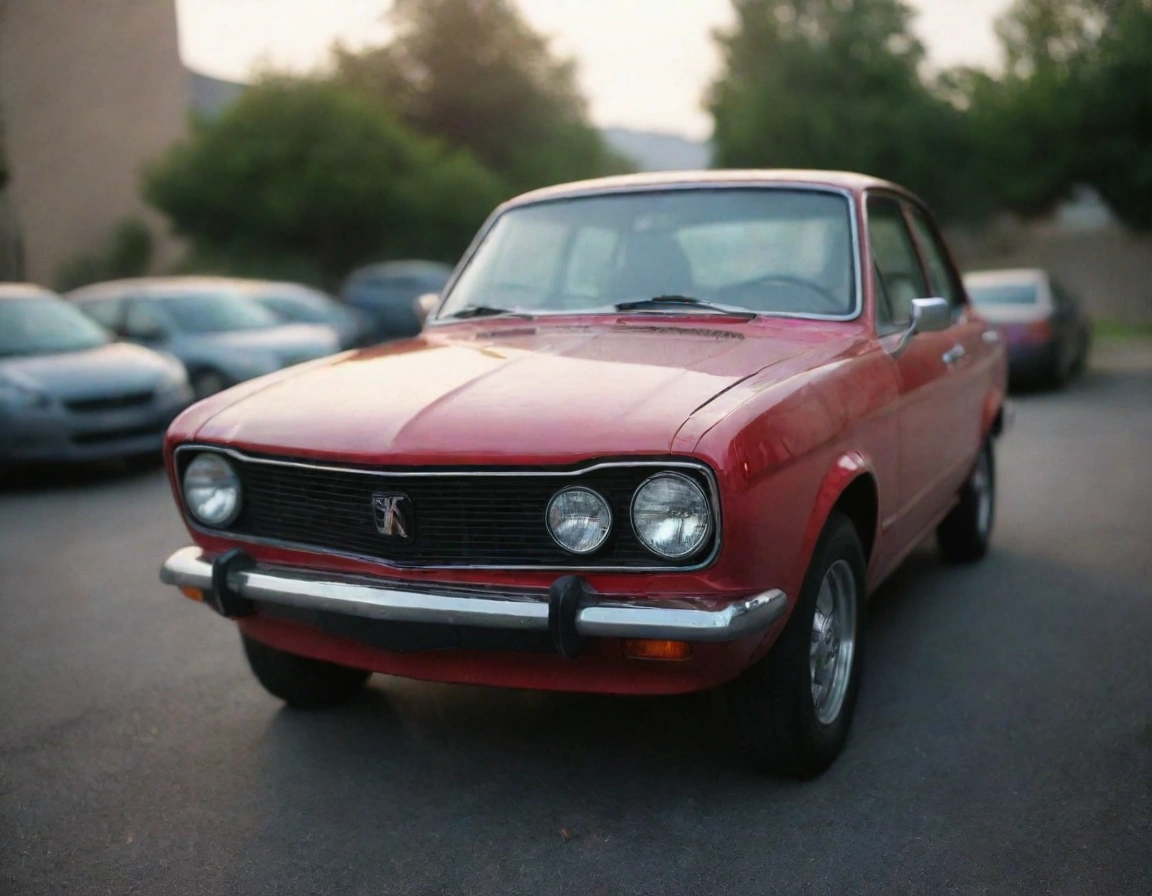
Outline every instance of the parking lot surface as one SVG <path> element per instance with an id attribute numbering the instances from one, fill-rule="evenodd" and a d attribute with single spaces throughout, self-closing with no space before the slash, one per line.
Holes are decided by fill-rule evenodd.
<path id="1" fill-rule="evenodd" d="M 1064 393 L 1021 396 L 1016 427 L 1000 446 L 998 515 L 991 557 L 973 568 L 946 568 L 926 543 L 869 606 L 865 684 L 848 750 L 824 777 L 801 785 L 756 777 L 732 755 L 710 697 L 631 699 L 490 690 L 377 678 L 365 696 L 338 710 L 309 714 L 282 709 L 249 676 L 234 627 L 157 582 L 160 560 L 188 541 L 160 471 L 131 474 L 115 467 L 23 474 L 0 487 L 0 894 L 279 894 L 824 893 L 1150 893 L 1152 875 L 1152 356 L 1133 348 L 1104 352 L 1096 369 Z"/>

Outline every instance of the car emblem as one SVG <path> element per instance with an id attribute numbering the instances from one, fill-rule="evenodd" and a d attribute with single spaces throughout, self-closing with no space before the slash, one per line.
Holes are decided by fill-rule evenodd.
<path id="1" fill-rule="evenodd" d="M 395 493 L 376 493 L 371 497 L 376 530 L 382 535 L 403 540 L 410 540 L 412 527 L 410 499 L 406 495 Z"/>

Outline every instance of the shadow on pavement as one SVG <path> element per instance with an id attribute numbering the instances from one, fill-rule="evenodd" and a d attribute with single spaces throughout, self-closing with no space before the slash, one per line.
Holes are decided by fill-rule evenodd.
<path id="1" fill-rule="evenodd" d="M 146 457 L 86 463 L 60 464 L 34 464 L 0 467 L 0 494 L 23 494 L 72 489 L 79 487 L 112 485 L 154 477 L 162 471 L 163 463 L 160 455 Z"/>

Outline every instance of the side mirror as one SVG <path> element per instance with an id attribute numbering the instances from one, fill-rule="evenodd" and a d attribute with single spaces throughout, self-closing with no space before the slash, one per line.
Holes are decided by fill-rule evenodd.
<path id="1" fill-rule="evenodd" d="M 939 331 L 946 329 L 952 325 L 951 307 L 946 299 L 940 298 L 918 298 L 912 300 L 912 321 L 910 329 L 911 334 Z"/>
<path id="2" fill-rule="evenodd" d="M 440 300 L 440 295 L 436 293 L 426 293 L 419 296 L 414 303 L 419 319 L 423 322 L 427 317 L 435 308 L 438 304 Z"/>

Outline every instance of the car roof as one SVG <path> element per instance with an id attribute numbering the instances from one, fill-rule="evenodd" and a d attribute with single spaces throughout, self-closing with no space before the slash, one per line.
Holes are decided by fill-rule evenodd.
<path id="1" fill-rule="evenodd" d="M 853 172 L 824 170 L 784 169 L 718 169 L 642 173 L 616 176 L 580 181 L 543 188 L 523 194 L 505 203 L 505 207 L 555 199 L 602 193 L 668 188 L 762 185 L 788 185 L 829 188 L 859 193 L 869 189 L 889 189 L 911 196 L 910 191 L 886 180 Z"/>
<path id="2" fill-rule="evenodd" d="M 57 294 L 36 284 L 20 282 L 0 282 L 0 300 L 9 299 L 20 299 L 39 298 L 48 299 L 59 298 Z"/>
<path id="3" fill-rule="evenodd" d="M 294 289 L 323 294 L 318 290 L 300 283 L 217 276 L 171 276 L 132 278 L 103 282 L 80 288 L 67 293 L 67 298 L 81 301 L 143 294 L 163 293 L 168 295 L 150 295 L 157 298 L 203 291 L 207 289 L 225 289 L 246 292 L 262 291 L 273 289 Z"/>
<path id="4" fill-rule="evenodd" d="M 233 278 L 209 276 L 172 276 L 170 277 L 147 277 L 123 279 L 103 282 L 79 288 L 66 294 L 67 298 L 79 300 L 120 296 L 127 294 L 149 293 L 158 290 L 170 293 L 185 293 L 211 288 L 219 289 L 225 287 L 238 288 L 244 281 Z"/>
<path id="5" fill-rule="evenodd" d="M 1043 269 L 1033 268 L 1012 268 L 1014 269 L 981 270 L 964 273 L 963 279 L 966 285 L 973 286 L 990 286 L 1031 285 L 1042 284 L 1047 278 L 1047 274 Z"/>
<path id="6" fill-rule="evenodd" d="M 414 259 L 408 259 L 368 264 L 355 269 L 349 276 L 349 280 L 358 280 L 365 277 L 419 277 L 432 276 L 443 277 L 451 274 L 451 266 L 433 261 Z"/>

